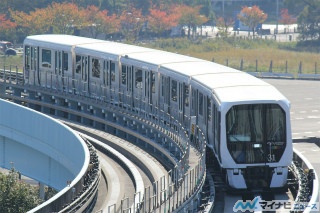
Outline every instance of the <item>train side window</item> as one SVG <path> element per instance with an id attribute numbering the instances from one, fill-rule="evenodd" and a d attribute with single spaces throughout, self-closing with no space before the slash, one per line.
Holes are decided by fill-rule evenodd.
<path id="1" fill-rule="evenodd" d="M 164 95 L 164 91 L 165 79 L 162 75 L 161 78 L 161 94 L 162 98 Z"/>
<path id="2" fill-rule="evenodd" d="M 62 55 L 63 59 L 62 58 L 63 62 L 63 67 L 64 71 L 68 71 L 68 67 L 69 63 L 68 65 L 69 58 L 68 57 L 68 53 L 63 52 L 63 57 Z"/>
<path id="3" fill-rule="evenodd" d="M 113 62 L 112 61 L 110 65 L 111 77 L 111 81 L 113 81 L 114 83 L 115 79 L 115 63 Z"/>
<path id="4" fill-rule="evenodd" d="M 123 65 L 122 66 L 121 81 L 124 86 L 126 84 L 127 74 L 127 66 Z"/>
<path id="5" fill-rule="evenodd" d="M 24 49 L 25 53 L 25 67 L 28 71 L 30 68 L 30 61 L 31 63 L 30 58 L 30 46 L 25 46 L 25 51 Z"/>
<path id="6" fill-rule="evenodd" d="M 41 52 L 41 66 L 45 68 L 51 68 L 52 64 L 51 59 L 51 50 L 46 49 L 42 49 Z"/>
<path id="7" fill-rule="evenodd" d="M 37 57 L 38 53 L 37 52 L 37 48 L 33 47 L 31 47 L 31 55 L 30 53 L 31 57 L 31 70 L 36 70 L 37 68 Z"/>
<path id="8" fill-rule="evenodd" d="M 151 78 L 152 83 L 151 81 L 152 94 L 153 93 L 155 93 L 155 73 L 153 72 L 151 72 L 152 77 Z"/>
<path id="9" fill-rule="evenodd" d="M 171 82 L 171 100 L 176 102 L 177 100 L 177 81 L 173 80 Z"/>
<path id="10" fill-rule="evenodd" d="M 82 71 L 82 79 L 86 81 L 87 81 L 87 72 L 88 58 L 84 56 L 82 58 L 82 67 L 81 65 Z"/>
<path id="11" fill-rule="evenodd" d="M 142 88 L 142 70 L 138 69 L 140 70 L 136 70 L 135 73 L 135 88 L 143 89 Z"/>
<path id="12" fill-rule="evenodd" d="M 81 72 L 82 61 L 81 63 L 81 61 L 82 57 L 78 55 L 76 55 L 76 68 L 75 72 L 78 74 L 82 73 Z"/>
<path id="13" fill-rule="evenodd" d="M 100 63 L 98 59 L 94 58 L 92 58 L 92 76 L 96 78 L 100 78 Z"/>
<path id="14" fill-rule="evenodd" d="M 103 66 L 102 64 L 103 68 L 103 85 L 106 85 L 106 79 L 107 77 L 106 72 L 107 68 L 106 70 L 106 63 L 107 65 L 106 61 L 103 61 Z"/>
<path id="15" fill-rule="evenodd" d="M 184 87 L 184 103 L 186 107 L 189 107 L 189 87 L 190 86 L 186 85 Z"/>
<path id="16" fill-rule="evenodd" d="M 211 106 L 211 101 L 209 97 L 207 97 L 207 117 L 208 121 L 211 121 L 211 115 L 212 111 Z"/>
<path id="17" fill-rule="evenodd" d="M 198 100 L 199 106 L 199 115 L 203 115 L 203 94 L 201 93 L 199 93 L 199 102 Z"/>

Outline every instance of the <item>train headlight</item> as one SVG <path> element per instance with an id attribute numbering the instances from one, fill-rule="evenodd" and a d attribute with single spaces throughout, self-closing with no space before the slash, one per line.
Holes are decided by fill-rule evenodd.
<path id="1" fill-rule="evenodd" d="M 283 174 L 283 170 L 282 167 L 279 167 L 275 168 L 275 171 L 277 175 L 282 175 Z"/>
<path id="2" fill-rule="evenodd" d="M 233 169 L 233 175 L 239 175 L 239 172 L 242 170 L 238 169 Z"/>
<path id="3" fill-rule="evenodd" d="M 263 146 L 260 144 L 253 144 L 253 148 L 261 148 Z"/>

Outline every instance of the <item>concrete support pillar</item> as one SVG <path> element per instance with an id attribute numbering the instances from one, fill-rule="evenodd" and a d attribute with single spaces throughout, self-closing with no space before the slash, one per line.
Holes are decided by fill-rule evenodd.
<path id="1" fill-rule="evenodd" d="M 44 200 L 45 198 L 45 185 L 42 183 L 40 183 L 39 186 L 39 191 L 40 191 L 39 195 L 40 199 Z"/>

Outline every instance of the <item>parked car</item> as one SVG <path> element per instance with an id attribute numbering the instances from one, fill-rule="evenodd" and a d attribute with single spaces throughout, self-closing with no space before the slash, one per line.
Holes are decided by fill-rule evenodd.
<path id="1" fill-rule="evenodd" d="M 5 41 L 0 41 L 0 53 L 6 53 L 6 50 L 9 49 L 13 49 L 13 44 L 11 42 Z M 12 52 L 11 50 L 10 52 Z"/>

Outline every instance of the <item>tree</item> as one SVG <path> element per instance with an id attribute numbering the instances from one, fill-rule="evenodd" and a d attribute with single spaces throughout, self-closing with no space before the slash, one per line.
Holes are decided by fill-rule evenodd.
<path id="1" fill-rule="evenodd" d="M 305 1 L 289 0 L 284 0 L 284 7 L 289 9 L 287 10 L 296 17 L 301 13 L 306 5 L 306 1 L 304 0 Z"/>
<path id="2" fill-rule="evenodd" d="M 61 4 L 53 2 L 48 8 L 46 8 L 47 12 L 52 15 L 53 21 L 52 19 L 51 25 L 53 29 L 53 33 L 70 34 L 74 34 L 74 31 L 77 27 L 78 29 L 83 27 L 84 19 L 84 10 L 81 10 L 77 5 L 70 3 L 63 3 Z"/>
<path id="3" fill-rule="evenodd" d="M 298 17 L 298 27 L 300 31 L 300 39 L 305 40 L 311 39 L 312 40 L 316 40 L 320 41 L 320 1 L 318 0 L 305 0 L 306 5 L 303 10 Z"/>
<path id="4" fill-rule="evenodd" d="M 229 19 L 221 17 L 219 17 L 216 24 L 219 31 L 219 35 L 223 37 L 227 37 L 230 33 L 229 31 L 230 27 L 232 27 L 234 24 L 234 19 L 230 18 Z"/>
<path id="5" fill-rule="evenodd" d="M 133 7 L 129 8 L 131 9 L 125 10 L 123 11 L 120 17 L 120 30 L 123 36 L 129 41 L 134 41 L 138 39 L 140 31 L 141 31 L 145 19 L 141 12 L 141 10 L 139 10 Z"/>
<path id="6" fill-rule="evenodd" d="M 13 38 L 14 38 L 14 33 L 13 33 L 15 30 L 17 25 L 15 24 L 17 23 L 10 21 L 12 20 L 7 19 L 5 14 L 0 14 L 0 40 L 2 39 L 6 39 L 3 37 L 7 36 Z"/>
<path id="7" fill-rule="evenodd" d="M 291 16 L 288 11 L 288 9 L 284 8 L 286 9 L 282 9 L 280 13 L 281 15 L 281 20 L 280 18 L 279 22 L 287 26 L 289 32 L 289 25 L 290 25 L 296 22 L 296 19 Z"/>
<path id="8" fill-rule="evenodd" d="M 174 12 L 169 10 L 164 10 L 153 8 L 155 9 L 150 9 L 149 15 L 147 18 L 148 22 L 148 26 L 151 30 L 153 32 L 160 35 L 164 33 L 166 31 L 170 30 L 170 29 L 178 24 L 178 18 Z"/>
<path id="9" fill-rule="evenodd" d="M 262 24 L 267 18 L 267 14 L 266 14 L 261 10 L 260 10 L 258 6 L 255 5 L 251 7 L 244 6 L 238 15 L 239 20 L 242 22 L 251 29 L 252 29 L 253 35 L 254 37 L 255 32 L 255 28 L 259 25 L 257 24 Z M 250 31 L 249 32 L 250 34 Z"/>
<path id="10" fill-rule="evenodd" d="M 191 6 L 182 5 L 177 8 L 177 11 L 180 17 L 179 21 L 180 25 L 185 26 L 187 26 L 188 32 L 188 38 L 190 38 L 191 32 L 192 29 L 192 33 L 195 37 L 197 27 L 200 26 L 208 21 L 208 20 L 205 16 L 201 15 L 200 16 L 200 12 L 201 6 L 189 7 Z"/>
<path id="11" fill-rule="evenodd" d="M 32 11 L 28 14 L 24 12 L 20 11 L 16 11 L 10 10 L 10 14 L 12 18 L 15 22 L 21 29 L 25 35 L 35 34 L 50 33 L 73 34 L 76 27 L 77 28 L 81 28 L 84 22 L 84 10 L 80 10 L 75 4 L 67 3 L 63 3 L 61 4 L 53 2 L 49 7 L 40 9 L 36 9 L 35 11 Z"/>
<path id="12" fill-rule="evenodd" d="M 84 30 L 88 32 L 89 33 L 91 37 L 96 38 L 100 34 L 105 34 L 114 33 L 117 28 L 118 23 L 119 25 L 118 19 L 115 14 L 108 16 L 108 11 L 106 10 L 101 11 L 98 7 L 94 6 L 88 6 L 85 10 L 84 14 L 85 16 L 85 23 L 82 25 L 85 25 Z"/>
<path id="13" fill-rule="evenodd" d="M 26 212 L 37 206 L 43 201 L 39 199 L 39 189 L 31 186 L 19 180 L 17 172 L 13 168 L 8 175 L 3 175 L 5 174 L 0 173 L 0 212 L 17 212 L 19 213 Z"/>
<path id="14" fill-rule="evenodd" d="M 52 18 L 51 13 L 48 13 L 46 9 L 37 9 L 34 11 L 30 12 L 30 14 L 28 14 L 22 11 L 16 11 L 10 10 L 10 14 L 12 18 L 19 27 L 19 29 L 22 33 L 26 35 L 35 34 L 40 34 L 44 33 L 49 32 L 51 24 L 52 24 L 53 16 Z"/>

